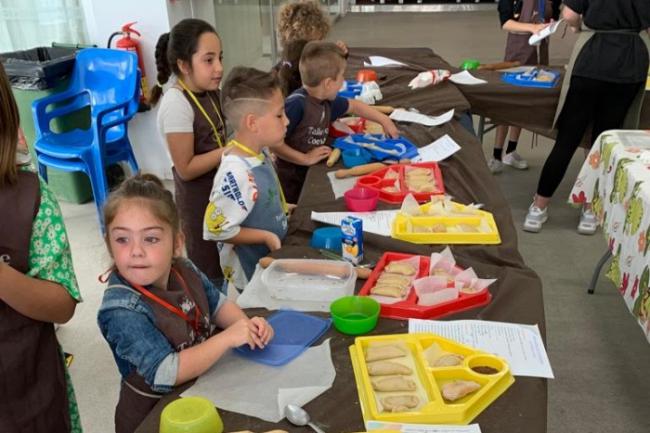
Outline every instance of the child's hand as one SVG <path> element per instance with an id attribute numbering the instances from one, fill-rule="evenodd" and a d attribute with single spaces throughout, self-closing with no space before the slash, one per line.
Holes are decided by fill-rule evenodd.
<path id="1" fill-rule="evenodd" d="M 254 328 L 256 334 L 263 344 L 262 348 L 270 342 L 274 335 L 274 331 L 270 324 L 263 318 L 259 317 L 253 317 L 250 321 Z"/>
<path id="2" fill-rule="evenodd" d="M 236 348 L 247 343 L 251 350 L 257 347 L 263 347 L 263 344 L 256 332 L 256 328 L 247 317 L 237 321 L 224 330 L 223 333 L 226 334 L 230 348 Z"/>
<path id="3" fill-rule="evenodd" d="M 540 23 L 536 24 L 530 24 L 530 30 L 532 34 L 537 34 L 550 25 L 551 24 L 545 23 Z"/>
<path id="4" fill-rule="evenodd" d="M 293 212 L 297 207 L 297 205 L 296 204 L 288 203 L 287 204 L 288 215 L 291 216 Z"/>
<path id="5" fill-rule="evenodd" d="M 394 139 L 399 138 L 399 131 L 394 123 L 390 118 L 386 117 L 386 118 L 382 124 L 385 134 L 389 136 Z"/>
<path id="6" fill-rule="evenodd" d="M 270 251 L 274 251 L 279 249 L 281 246 L 281 241 L 277 235 L 271 232 L 265 232 L 267 233 L 264 240 L 265 244 Z"/>
<path id="7" fill-rule="evenodd" d="M 324 146 L 319 146 L 313 149 L 306 153 L 306 165 L 310 166 L 314 165 L 330 156 L 332 149 L 328 146 L 322 145 Z"/>

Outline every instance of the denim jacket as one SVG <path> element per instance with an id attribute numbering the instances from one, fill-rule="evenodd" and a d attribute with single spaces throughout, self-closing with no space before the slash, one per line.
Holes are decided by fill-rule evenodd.
<path id="1" fill-rule="evenodd" d="M 135 370 L 155 392 L 164 393 L 171 392 L 176 381 L 179 359 L 179 355 L 167 338 L 156 326 L 154 313 L 150 305 L 141 299 L 142 295 L 125 281 L 116 271 L 110 275 L 98 314 L 98 325 L 112 352 L 123 380 Z M 226 300 L 226 296 L 192 263 L 186 259 L 179 259 L 200 275 L 203 286 L 207 296 L 211 320 L 214 324 L 214 316 Z"/>

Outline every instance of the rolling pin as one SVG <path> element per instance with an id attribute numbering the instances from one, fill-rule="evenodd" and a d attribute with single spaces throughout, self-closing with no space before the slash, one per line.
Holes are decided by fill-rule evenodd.
<path id="1" fill-rule="evenodd" d="M 348 169 L 340 169 L 335 172 L 335 177 L 338 179 L 342 179 L 354 176 L 358 176 L 371 173 L 386 167 L 386 165 L 377 161 L 376 163 L 373 163 L 361 165 Z"/>
<path id="2" fill-rule="evenodd" d="M 495 71 L 519 66 L 522 64 L 518 61 L 503 61 L 505 62 L 501 62 L 489 64 L 483 64 L 479 65 L 478 69 L 481 70 L 488 70 Z"/>
<path id="3" fill-rule="evenodd" d="M 372 269 L 361 267 L 353 267 L 356 273 L 358 278 L 364 280 L 368 278 L 372 272 Z M 317 272 L 324 269 L 322 265 L 318 264 L 301 264 L 296 266 L 304 267 L 303 271 Z M 267 268 L 275 259 L 267 256 L 260 259 L 259 263 L 262 268 Z M 341 269 L 337 265 L 336 269 L 332 269 L 331 274 L 336 274 Z M 297 268 L 295 271 L 298 272 Z"/>
<path id="4" fill-rule="evenodd" d="M 341 155 L 341 149 L 337 148 L 334 148 L 328 158 L 326 163 L 327 167 L 332 167 L 339 159 Z"/>
<path id="5" fill-rule="evenodd" d="M 368 106 L 384 114 L 391 114 L 395 109 L 395 108 L 391 106 L 372 105 Z"/>

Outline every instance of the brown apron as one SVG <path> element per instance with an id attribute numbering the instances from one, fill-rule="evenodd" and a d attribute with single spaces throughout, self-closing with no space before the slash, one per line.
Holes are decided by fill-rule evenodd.
<path id="1" fill-rule="evenodd" d="M 329 144 L 329 130 L 331 115 L 331 102 L 318 99 L 307 94 L 293 97 L 305 97 L 305 102 L 302 120 L 297 126 L 291 136 L 287 138 L 286 143 L 291 147 L 301 152 L 306 153 L 316 147 Z M 297 204 L 298 200 L 309 167 L 297 165 L 278 158 L 276 165 L 277 172 L 284 192 L 287 203 Z"/>
<path id="2" fill-rule="evenodd" d="M 507 39 L 505 56 L 504 61 L 518 61 L 523 65 L 548 65 L 549 61 L 549 43 L 548 38 L 542 40 L 539 46 L 533 46 L 529 45 L 528 41 L 531 35 L 530 33 L 508 32 Z M 540 23 L 548 21 L 552 18 L 552 1 L 546 0 L 545 11 L 545 16 L 542 20 L 539 15 L 538 0 L 522 0 L 522 9 L 520 15 L 516 20 L 522 23 Z"/>
<path id="3" fill-rule="evenodd" d="M 21 314 L 0 300 L 0 432 L 23 433 L 68 433 L 71 429 L 66 379 L 62 355 L 57 341 L 53 324 L 32 319 Z M 40 190 L 38 177 L 32 172 L 20 171 L 17 184 L 0 189 L 0 208 L 11 211 L 5 213 L 3 222 L 0 226 L 0 259 L 22 273 L 28 272 L 28 258 L 33 221 L 40 206 Z"/>
<path id="4" fill-rule="evenodd" d="M 173 167 L 173 172 L 175 188 L 175 199 L 180 214 L 184 232 L 188 257 L 194 264 L 214 282 L 223 278 L 216 242 L 203 240 L 203 221 L 205 210 L 208 204 L 214 178 L 217 170 L 216 168 L 195 179 L 188 181 L 183 180 Z M 214 136 L 213 129 L 187 92 L 183 91 L 194 112 L 194 154 L 198 155 L 212 151 L 218 147 L 218 143 Z M 219 93 L 215 91 L 194 95 L 215 124 L 221 137 L 221 143 L 226 144 L 226 131 L 211 103 L 210 98 L 217 104 L 217 108 L 221 110 L 219 103 Z"/>
<path id="5" fill-rule="evenodd" d="M 194 318 L 196 308 L 194 302 L 199 305 L 200 315 L 196 331 L 193 326 L 155 301 L 142 294 L 141 299 L 152 308 L 155 318 L 155 325 L 165 336 L 177 352 L 200 343 L 210 337 L 216 327 L 210 320 L 208 300 L 199 275 L 186 265 L 179 263 L 173 266 L 179 272 L 186 284 L 192 299 L 187 296 L 182 281 L 172 271 L 169 281 L 167 290 L 151 288 L 148 290 L 171 305 L 182 309 L 188 317 Z M 119 399 L 116 409 L 115 416 L 116 433 L 133 433 L 151 410 L 158 402 L 162 395 L 152 390 L 141 375 L 134 371 L 122 383 Z M 107 290 L 111 289 L 110 285 Z"/>
<path id="6" fill-rule="evenodd" d="M 562 85 L 560 96 L 556 110 L 554 119 L 553 128 L 555 129 L 569 90 L 572 75 L 576 60 L 581 52 L 588 42 L 596 33 L 637 34 L 635 31 L 617 30 L 596 30 L 590 29 L 583 24 L 571 56 Z M 645 93 L 645 86 L 641 86 L 636 96 L 628 110 L 626 117 L 621 129 L 638 129 L 641 110 Z M 642 30 L 639 35 L 646 45 L 650 56 L 650 38 L 646 31 Z M 596 137 L 592 137 L 588 144 L 589 149 L 591 146 L 591 141 L 596 139 Z"/>

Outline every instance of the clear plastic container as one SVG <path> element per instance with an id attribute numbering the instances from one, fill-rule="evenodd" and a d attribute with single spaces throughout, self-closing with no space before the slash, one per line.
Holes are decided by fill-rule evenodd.
<path id="1" fill-rule="evenodd" d="M 272 262 L 262 275 L 262 283 L 266 285 L 271 296 L 277 299 L 301 301 L 312 301 L 331 302 L 341 297 L 352 295 L 354 291 L 356 279 L 356 272 L 351 264 L 343 261 L 302 259 L 279 259 Z"/>

